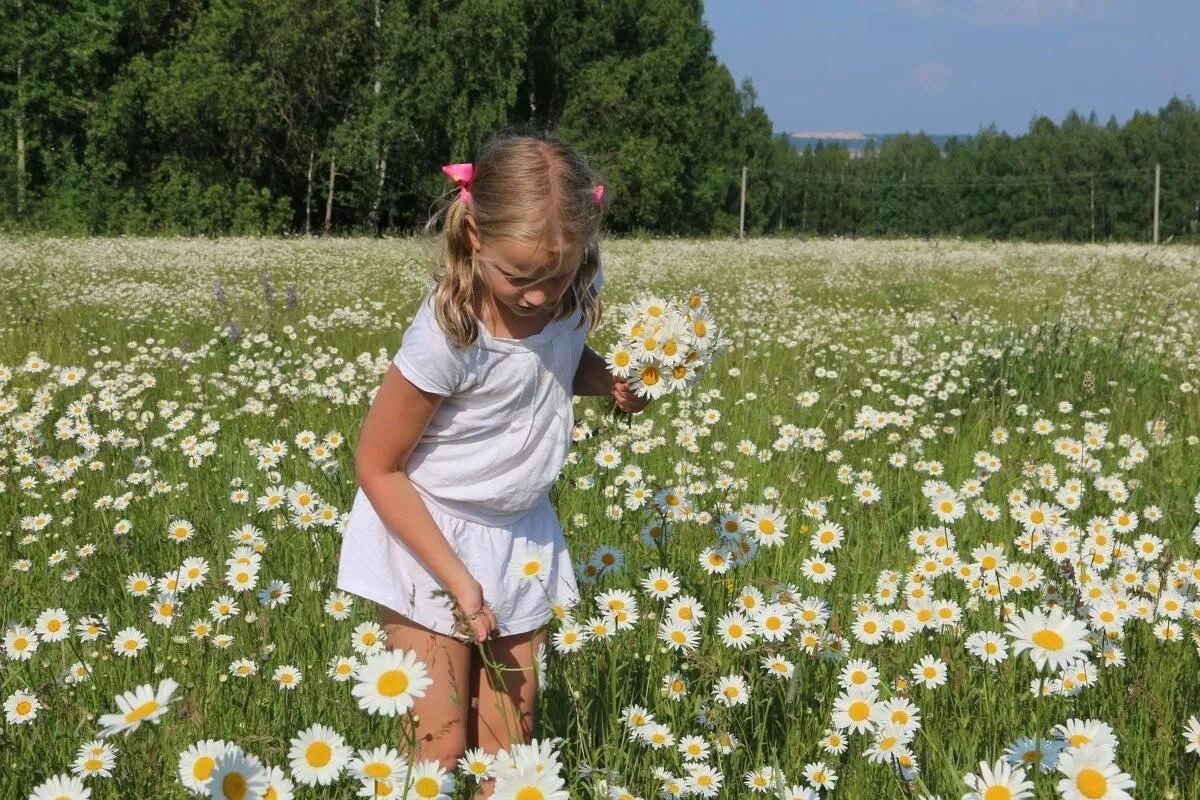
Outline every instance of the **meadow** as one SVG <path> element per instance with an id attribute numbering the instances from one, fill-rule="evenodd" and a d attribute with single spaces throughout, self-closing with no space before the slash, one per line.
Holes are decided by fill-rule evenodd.
<path id="1" fill-rule="evenodd" d="M 589 342 L 601 354 L 617 336 L 627 302 L 644 295 L 683 296 L 702 286 L 730 345 L 688 396 L 667 396 L 632 418 L 613 417 L 600 398 L 577 398 L 575 444 L 554 495 L 584 597 L 552 624 L 553 642 L 541 657 L 537 761 L 562 779 L 498 792 L 495 797 L 949 798 L 1200 798 L 1200 250 L 1181 246 L 984 244 L 953 241 L 788 240 L 710 241 L 629 239 L 604 244 L 606 318 Z M 0 668 L 0 798 L 90 798 L 471 796 L 473 777 L 389 785 L 404 717 L 367 712 L 354 690 L 382 646 L 372 605 L 333 587 L 340 539 L 356 489 L 353 456 L 360 423 L 427 282 L 433 250 L 426 240 L 101 239 L 0 238 L 0 617 L 6 630 Z"/>

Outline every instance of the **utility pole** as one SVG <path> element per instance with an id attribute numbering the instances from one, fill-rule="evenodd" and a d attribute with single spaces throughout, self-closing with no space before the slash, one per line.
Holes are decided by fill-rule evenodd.
<path id="1" fill-rule="evenodd" d="M 1155 174 L 1154 208 L 1153 215 L 1153 242 L 1155 245 L 1159 244 L 1160 197 L 1161 165 L 1156 162 Z"/>
<path id="2" fill-rule="evenodd" d="M 743 166 L 742 170 L 741 191 L 740 217 L 739 230 L 739 239 L 744 239 L 745 202 L 747 177 L 747 167 Z"/>

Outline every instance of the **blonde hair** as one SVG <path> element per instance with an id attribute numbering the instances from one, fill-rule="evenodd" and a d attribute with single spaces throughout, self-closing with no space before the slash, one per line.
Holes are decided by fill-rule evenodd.
<path id="1" fill-rule="evenodd" d="M 463 201 L 456 186 L 449 191 L 426 226 L 428 232 L 443 220 L 432 304 L 439 325 L 456 347 L 465 347 L 477 340 L 479 322 L 473 310 L 476 292 L 486 291 L 478 259 L 469 239 L 468 217 L 473 217 L 479 241 L 507 239 L 543 249 L 551 259 L 557 259 L 556 271 L 573 262 L 579 265 L 569 290 L 558 305 L 553 321 L 568 318 L 579 308 L 590 332 L 599 325 L 603 307 L 593 284 L 600 267 L 599 240 L 603 216 L 603 201 L 596 202 L 592 191 L 599 181 L 582 154 L 546 131 L 519 131 L 509 128 L 493 134 L 474 162 L 469 205 Z"/>

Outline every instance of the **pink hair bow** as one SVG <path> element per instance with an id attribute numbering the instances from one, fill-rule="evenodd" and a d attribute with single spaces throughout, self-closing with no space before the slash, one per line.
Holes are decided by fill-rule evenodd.
<path id="1" fill-rule="evenodd" d="M 442 167 L 442 171 L 453 180 L 460 188 L 460 197 L 464 203 L 469 205 L 472 199 L 470 189 L 470 185 L 473 179 L 473 163 L 456 163 L 446 165 Z"/>
<path id="2" fill-rule="evenodd" d="M 605 186 L 602 184 L 597 184 L 592 191 L 592 196 L 595 203 L 599 205 L 601 202 L 605 192 Z"/>

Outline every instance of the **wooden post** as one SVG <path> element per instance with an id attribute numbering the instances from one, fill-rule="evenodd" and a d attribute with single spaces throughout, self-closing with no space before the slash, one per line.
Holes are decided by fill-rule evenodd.
<path id="1" fill-rule="evenodd" d="M 1155 245 L 1159 244 L 1160 197 L 1161 164 L 1156 163 L 1155 174 L 1154 208 L 1153 215 L 1153 242 Z"/>
<path id="2" fill-rule="evenodd" d="M 741 191 L 741 202 L 739 230 L 739 239 L 744 239 L 745 202 L 746 193 L 747 171 L 747 167 L 743 166 L 742 170 Z"/>
<path id="3" fill-rule="evenodd" d="M 332 231 L 332 216 L 334 197 L 334 190 L 336 174 L 334 154 L 331 151 L 330 160 L 330 170 L 325 219 L 324 224 L 323 235 L 327 237 L 331 235 Z"/>
<path id="4" fill-rule="evenodd" d="M 23 213 L 25 202 L 26 178 L 26 152 L 25 123 L 24 119 L 25 109 L 22 80 L 23 63 L 21 57 L 17 58 L 16 77 L 15 133 L 16 137 L 16 213 L 19 218 Z"/>

